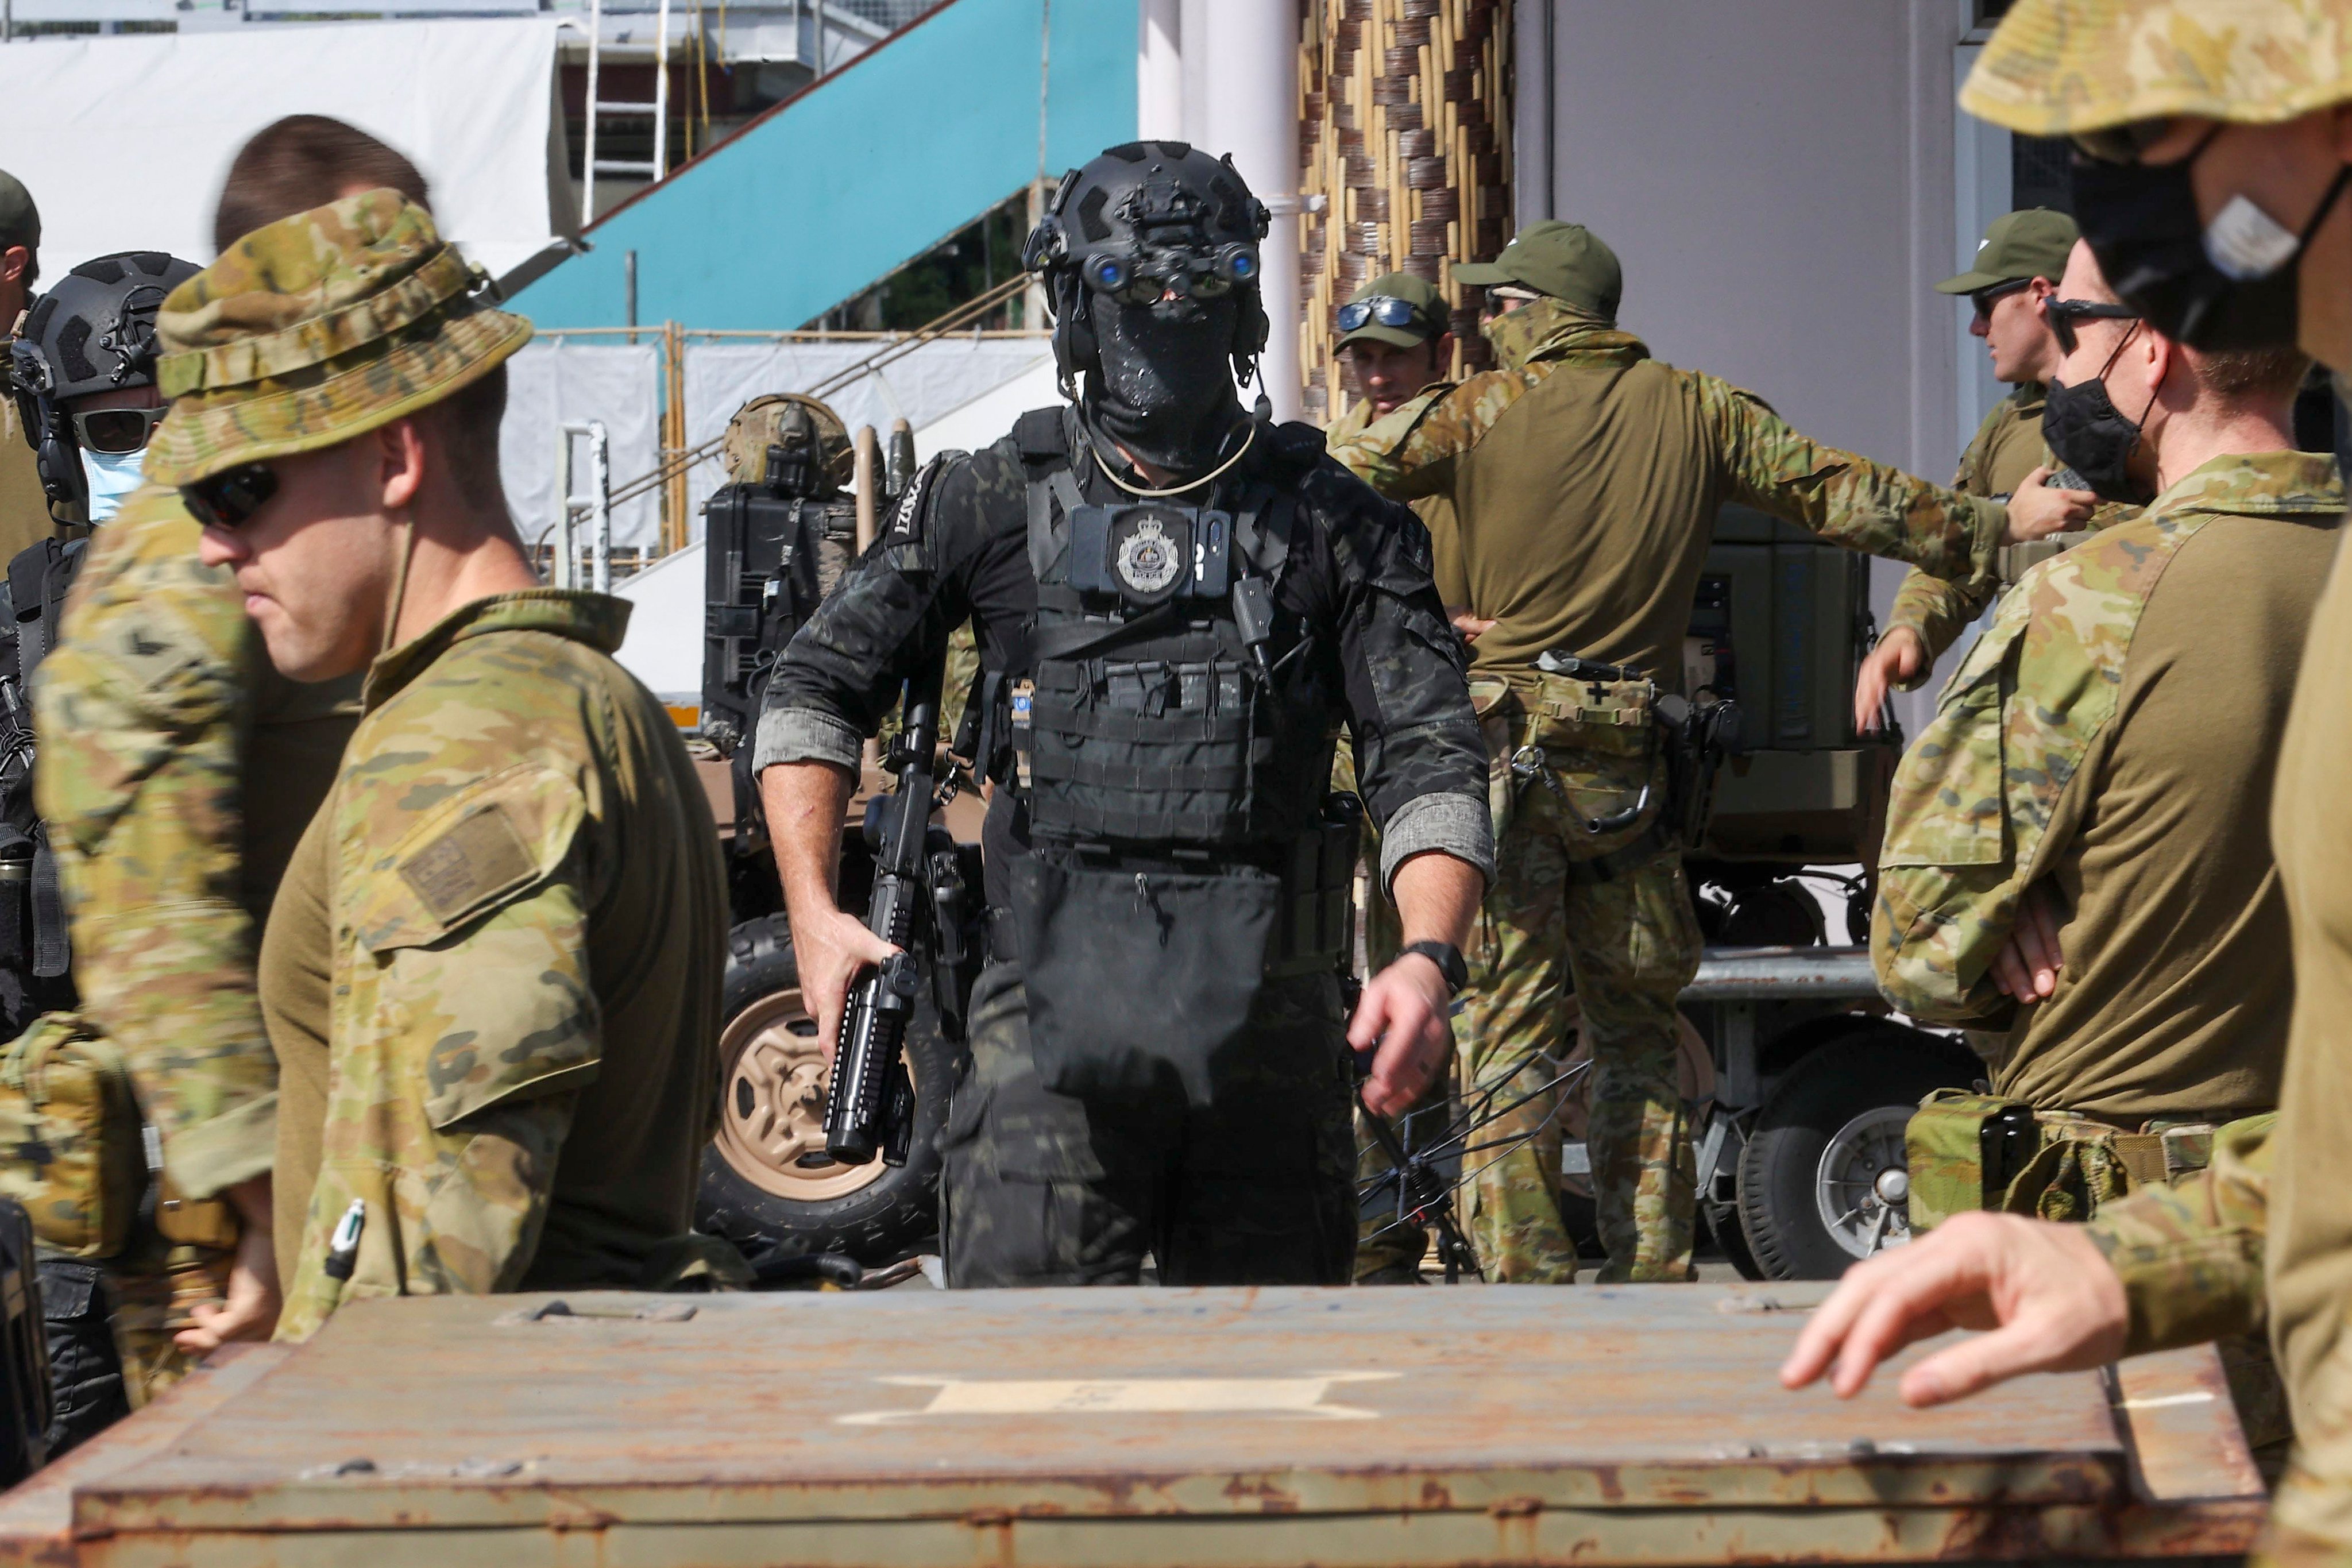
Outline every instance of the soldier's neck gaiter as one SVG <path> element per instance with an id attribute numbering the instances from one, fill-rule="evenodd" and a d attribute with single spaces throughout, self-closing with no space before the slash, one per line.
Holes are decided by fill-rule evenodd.
<path id="1" fill-rule="evenodd" d="M 1213 466 L 1230 430 L 1242 416 L 1228 368 L 1239 303 L 1229 295 L 1211 300 L 1193 299 L 1139 306 L 1098 296 L 1088 302 L 1097 344 L 1098 369 L 1087 374 L 1084 409 L 1090 428 L 1133 457 L 1183 477 Z"/>

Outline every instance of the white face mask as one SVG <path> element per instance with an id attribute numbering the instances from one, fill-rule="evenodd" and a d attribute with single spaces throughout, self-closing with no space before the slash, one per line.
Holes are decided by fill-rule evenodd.
<path id="1" fill-rule="evenodd" d="M 88 521 L 93 524 L 108 521 L 119 510 L 122 499 L 141 485 L 144 449 L 118 454 L 92 452 L 85 449 L 80 454 L 89 492 Z"/>

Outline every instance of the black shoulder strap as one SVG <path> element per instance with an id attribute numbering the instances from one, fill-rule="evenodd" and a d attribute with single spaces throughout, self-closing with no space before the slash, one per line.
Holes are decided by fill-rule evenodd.
<path id="1" fill-rule="evenodd" d="M 1234 546 L 1258 574 L 1270 579 L 1278 578 L 1286 562 L 1297 506 L 1297 496 L 1286 489 L 1278 490 L 1270 485 L 1254 483 L 1244 494 L 1241 510 L 1234 523 Z"/>
<path id="2" fill-rule="evenodd" d="M 32 674 L 55 641 L 66 598 L 88 549 L 86 540 L 65 542 L 50 539 L 40 541 L 18 553 L 8 564 L 9 596 L 17 616 L 17 678 L 28 692 Z"/>
<path id="3" fill-rule="evenodd" d="M 1042 474 L 1033 470 L 1027 479 L 1027 543 L 1034 576 L 1042 583 L 1047 580 L 1067 546 L 1069 512 L 1085 504 L 1066 453 L 1063 458 Z"/>
<path id="4" fill-rule="evenodd" d="M 1014 442 L 1024 459 L 1034 463 L 1044 462 L 1055 458 L 1067 458 L 1069 453 L 1065 408 L 1057 406 L 1027 411 L 1017 417 L 1013 433 Z"/>

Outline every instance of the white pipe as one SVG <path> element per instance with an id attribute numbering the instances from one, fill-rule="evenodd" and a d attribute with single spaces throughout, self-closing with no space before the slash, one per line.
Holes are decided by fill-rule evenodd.
<path id="1" fill-rule="evenodd" d="M 590 0 L 589 52 L 585 89 L 585 130 L 583 169 L 582 220 L 583 226 L 594 221 L 599 83 L 602 26 L 601 22 L 602 0 Z"/>
<path id="2" fill-rule="evenodd" d="M 1139 5 L 1138 109 L 1138 138 L 1141 140 L 1182 140 L 1186 134 L 1183 110 L 1182 0 L 1141 0 Z"/>
<path id="3" fill-rule="evenodd" d="M 1196 113 L 1189 92 L 1185 103 L 1186 119 L 1213 135 L 1191 138 L 1213 153 L 1230 153 L 1251 189 L 1274 215 L 1270 232 L 1263 246 L 1263 295 L 1272 328 L 1260 372 L 1277 420 L 1298 419 L 1303 401 L 1299 336 L 1300 327 L 1297 72 L 1298 43 L 1296 6 L 1260 0 L 1195 0 L 1207 21 L 1205 40 L 1188 26 L 1183 35 L 1185 76 L 1191 79 L 1198 58 L 1203 100 Z"/>
<path id="4" fill-rule="evenodd" d="M 653 182 L 658 183 L 667 177 L 667 114 L 669 78 L 669 0 L 660 0 L 657 12 L 657 44 L 656 53 L 656 76 L 655 96 L 653 168 Z"/>
<path id="5" fill-rule="evenodd" d="M 582 427 L 565 422 L 557 426 L 555 472 L 558 517 L 555 522 L 549 574 L 550 585 L 562 590 L 576 586 L 576 557 L 575 503 L 572 488 L 572 437 Z"/>
<path id="6" fill-rule="evenodd" d="M 571 590 L 580 585 L 580 547 L 577 521 L 584 510 L 593 523 L 590 544 L 590 586 L 599 594 L 611 591 L 611 476 L 608 431 L 602 420 L 560 423 L 557 433 L 557 498 L 559 510 L 550 575 L 551 586 Z M 588 438 L 591 490 L 583 495 L 575 490 L 574 437 Z"/>

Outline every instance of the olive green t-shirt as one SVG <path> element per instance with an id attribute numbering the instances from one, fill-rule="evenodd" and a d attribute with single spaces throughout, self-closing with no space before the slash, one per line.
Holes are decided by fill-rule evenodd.
<path id="1" fill-rule="evenodd" d="M 2152 591 L 2130 641 L 2116 708 L 2056 803 L 2036 876 L 2061 898 L 2063 965 L 2055 994 L 2021 1015 L 1997 1066 L 1994 1089 L 2042 1109 L 2081 1111 L 2125 1123 L 2175 1115 L 2218 1120 L 2276 1106 L 2294 986 L 2286 912 L 2265 815 L 2308 624 L 2336 548 L 2340 510 L 2213 517 L 2180 547 Z M 2126 550 L 2141 523 L 2123 523 L 2099 540 Z M 2326 460 L 2278 455 L 2279 464 L 2328 467 Z M 2017 679 L 2032 687 L 2031 659 Z"/>
<path id="2" fill-rule="evenodd" d="M 2040 383 L 2024 383 L 1996 403 L 1962 457 L 1953 488 L 1968 494 L 2000 499 L 2013 495 L 2034 468 L 2050 462 L 2042 429 L 2047 393 Z"/>
<path id="3" fill-rule="evenodd" d="M 330 831 L 325 812 L 310 820 L 278 883 L 260 948 L 257 977 L 266 1025 L 278 1067 L 278 1093 L 273 1190 L 274 1245 L 280 1280 L 292 1279 L 321 1158 L 321 1130 L 327 1108 L 333 924 L 328 902 Z"/>

